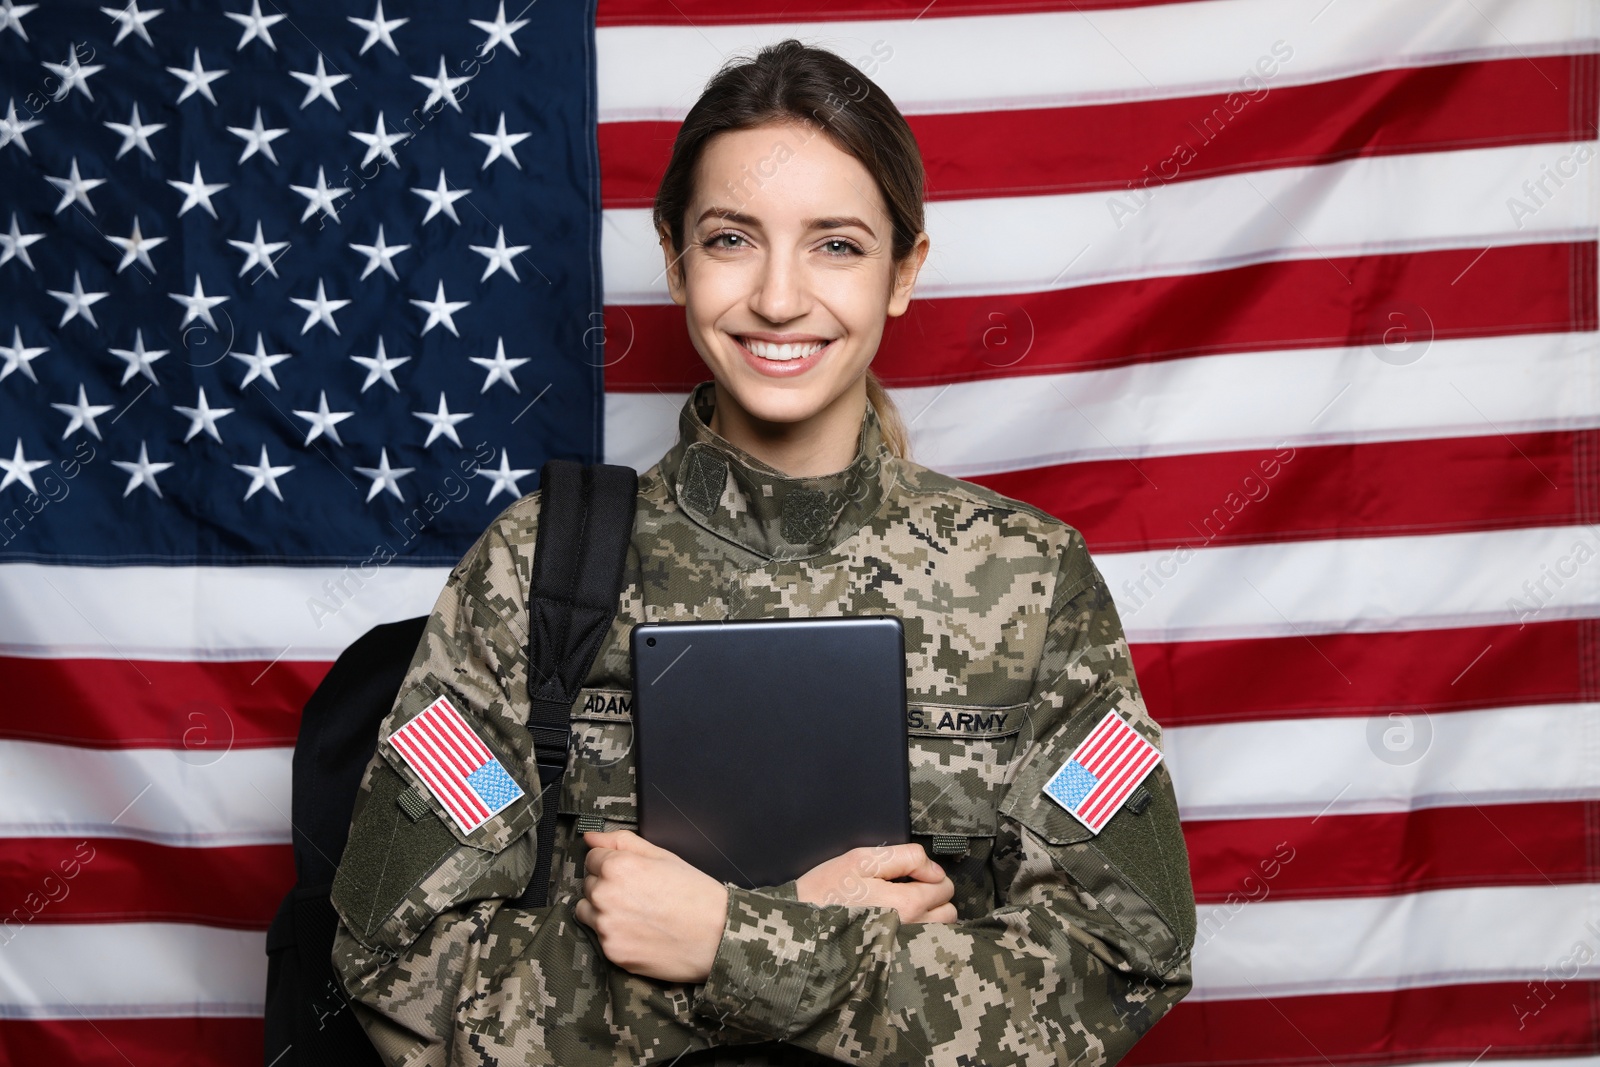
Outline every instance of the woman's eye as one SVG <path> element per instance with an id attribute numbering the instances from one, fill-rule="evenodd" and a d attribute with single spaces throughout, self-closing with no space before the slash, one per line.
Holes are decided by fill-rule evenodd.
<path id="1" fill-rule="evenodd" d="M 743 240 L 742 235 L 734 233 L 719 233 L 707 238 L 703 243 L 705 247 L 726 248 L 735 247 L 737 246 L 724 245 L 715 243 L 725 238 L 736 240 Z"/>
<path id="2" fill-rule="evenodd" d="M 837 247 L 838 251 L 829 250 L 828 255 L 843 257 L 864 254 L 860 248 L 848 240 L 842 239 L 830 239 L 823 244 L 825 248 L 831 248 Z"/>

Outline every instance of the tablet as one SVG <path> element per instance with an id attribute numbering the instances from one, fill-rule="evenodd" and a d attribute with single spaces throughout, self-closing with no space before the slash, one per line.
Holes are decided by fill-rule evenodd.
<path id="1" fill-rule="evenodd" d="M 779 885 L 852 848 L 910 841 L 908 750 L 905 717 L 905 662 L 902 624 L 892 615 L 641 624 L 631 631 L 639 833 L 719 880 L 748 888 Z"/>

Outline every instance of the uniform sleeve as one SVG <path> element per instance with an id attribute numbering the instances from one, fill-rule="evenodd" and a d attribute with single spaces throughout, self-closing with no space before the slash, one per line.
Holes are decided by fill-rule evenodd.
<path id="1" fill-rule="evenodd" d="M 991 855 L 998 906 L 985 915 L 962 915 L 957 923 L 904 924 L 891 908 L 809 904 L 732 886 L 725 926 L 709 978 L 697 990 L 694 1009 L 725 1031 L 722 1041 L 782 1039 L 838 1060 L 864 1064 L 1080 1064 L 1097 1067 L 1114 1063 L 1192 988 L 1190 957 L 1195 931 L 1195 905 L 1173 788 L 1163 759 L 1142 782 L 1151 799 L 1138 814 L 1126 804 L 1094 835 L 1042 793 L 1044 785 L 1094 724 L 1112 707 L 1158 748 L 1161 732 L 1144 708 L 1112 598 L 1075 531 L 1064 552 L 1015 772 L 1000 801 L 996 844 Z"/>
<path id="2" fill-rule="evenodd" d="M 686 1050 L 707 1047 L 703 1023 L 692 1014 L 690 987 L 642 979 L 606 961 L 591 930 L 573 917 L 578 890 L 570 890 L 543 909 L 511 907 L 532 874 L 541 802 L 527 729 L 526 592 L 533 534 L 502 515 L 452 572 L 429 620 L 357 797 L 349 840 L 331 894 L 340 919 L 332 960 L 357 1015 L 381 1056 L 390 1064 L 501 1063 L 540 1064 L 668 1062 Z M 389 742 L 390 734 L 442 696 L 461 713 L 523 791 L 523 797 L 472 832 L 463 832 Z"/>

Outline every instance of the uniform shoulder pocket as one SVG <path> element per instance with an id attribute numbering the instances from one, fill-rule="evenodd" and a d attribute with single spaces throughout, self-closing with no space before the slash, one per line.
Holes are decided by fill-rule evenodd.
<path id="1" fill-rule="evenodd" d="M 1056 848 L 1057 862 L 1114 917 L 1131 941 L 1123 947 L 1162 973 L 1183 961 L 1194 946 L 1196 914 L 1186 845 L 1182 834 L 1174 788 L 1164 759 L 1147 772 L 1134 796 L 1142 789 L 1150 798 L 1138 811 L 1126 799 L 1096 834 L 1045 793 L 1045 785 L 1109 709 L 1115 710 L 1136 727 L 1144 717 L 1134 698 L 1120 687 L 1107 691 L 1075 715 L 1071 723 L 1033 751 L 1020 769 L 1000 810 Z"/>
<path id="2" fill-rule="evenodd" d="M 358 797 L 349 838 L 333 884 L 332 901 L 347 929 L 366 945 L 399 953 L 408 946 L 441 910 L 473 900 L 520 895 L 533 869 L 532 830 L 538 819 L 538 791 L 524 783 L 521 765 L 497 740 L 468 725 L 471 735 L 456 738 L 470 753 L 452 753 L 440 742 L 410 750 L 425 774 L 412 767 L 390 733 L 380 741 L 366 790 Z M 429 695 L 419 690 L 401 699 L 397 733 L 429 709 Z M 493 814 L 471 825 L 492 807 Z"/>

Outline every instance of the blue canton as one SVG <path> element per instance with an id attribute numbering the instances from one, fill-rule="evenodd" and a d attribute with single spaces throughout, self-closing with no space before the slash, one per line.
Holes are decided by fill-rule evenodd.
<path id="1" fill-rule="evenodd" d="M 1070 811 L 1075 811 L 1085 798 L 1098 782 L 1097 778 L 1076 760 L 1069 760 L 1046 784 L 1045 791 L 1050 797 L 1063 805 Z"/>
<path id="2" fill-rule="evenodd" d="M 524 794 L 498 761 L 492 759 L 467 777 L 467 783 L 492 812 L 497 812 Z"/>

